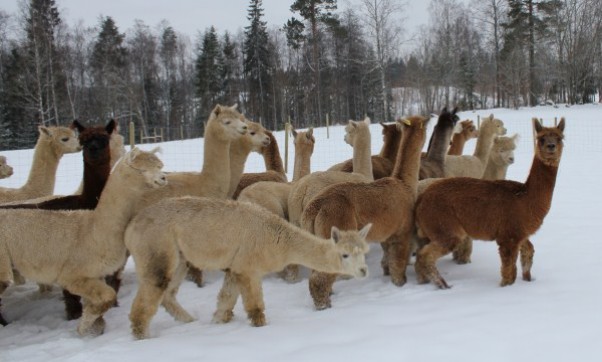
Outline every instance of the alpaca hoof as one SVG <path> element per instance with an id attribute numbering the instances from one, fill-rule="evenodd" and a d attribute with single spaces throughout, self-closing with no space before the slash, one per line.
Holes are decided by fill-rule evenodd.
<path id="1" fill-rule="evenodd" d="M 514 282 L 514 280 L 502 280 L 502 282 L 500 284 L 501 287 L 509 286 L 513 284 Z"/>
<path id="2" fill-rule="evenodd" d="M 141 340 L 146 339 L 150 337 L 147 331 L 141 327 L 132 325 L 132 333 L 133 337 L 137 340 Z"/>
<path id="3" fill-rule="evenodd" d="M 26 283 L 26 279 L 19 273 L 14 273 L 14 281 L 15 285 L 22 285 Z"/>
<path id="4" fill-rule="evenodd" d="M 392 276 L 391 279 L 392 283 L 397 286 L 400 287 L 404 286 L 406 284 L 407 280 L 405 276 L 400 277 L 396 277 Z"/>
<path id="5" fill-rule="evenodd" d="M 4 281 L 0 282 L 0 294 L 4 292 L 12 283 L 9 281 Z"/>
<path id="6" fill-rule="evenodd" d="M 264 314 L 262 310 L 257 309 L 250 312 L 249 313 L 249 318 L 251 321 L 251 325 L 255 327 L 259 327 L 267 325 L 266 324 L 266 319 Z"/>
<path id="7" fill-rule="evenodd" d="M 438 279 L 440 280 L 435 280 L 434 282 L 440 290 L 441 289 L 450 289 L 451 287 L 452 286 L 448 285 L 446 281 L 442 279 Z"/>
<path id="8" fill-rule="evenodd" d="M 212 317 L 212 322 L 216 324 L 224 324 L 228 323 L 233 319 L 234 315 L 233 311 L 229 310 L 231 311 L 221 312 L 215 312 L 213 318 Z"/>
<path id="9" fill-rule="evenodd" d="M 105 325 L 105 321 L 103 317 L 98 317 L 89 327 L 85 327 L 80 324 L 80 326 L 78 326 L 78 333 L 82 336 L 98 336 L 103 334 L 104 333 Z"/>
<path id="10" fill-rule="evenodd" d="M 331 308 L 331 303 L 330 301 L 322 303 L 314 302 L 315 308 L 318 312 L 319 311 Z"/>
<path id="11" fill-rule="evenodd" d="M 523 273 L 522 279 L 525 281 L 530 282 L 533 280 L 530 272 L 525 272 L 527 273 Z"/>
<path id="12" fill-rule="evenodd" d="M 454 258 L 455 263 L 459 265 L 463 265 L 471 263 L 471 261 L 469 257 L 468 259 L 462 258 Z"/>
<path id="13" fill-rule="evenodd" d="M 7 326 L 9 324 L 0 313 L 0 325 L 5 326 Z"/>

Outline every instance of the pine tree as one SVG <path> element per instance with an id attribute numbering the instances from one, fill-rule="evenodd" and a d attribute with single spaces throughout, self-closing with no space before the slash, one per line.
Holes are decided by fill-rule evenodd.
<path id="1" fill-rule="evenodd" d="M 200 115 L 207 115 L 221 95 L 222 89 L 222 65 L 223 59 L 221 55 L 220 46 L 215 28 L 212 26 L 204 35 L 196 62 L 196 93 L 200 100 Z"/>
<path id="2" fill-rule="evenodd" d="M 224 33 L 223 46 L 223 53 L 222 78 L 223 81 L 222 88 L 224 92 L 221 102 L 228 105 L 237 104 L 239 100 L 240 87 L 239 83 L 241 74 L 240 73 L 240 58 L 237 51 L 236 44 L 232 41 L 228 32 Z"/>

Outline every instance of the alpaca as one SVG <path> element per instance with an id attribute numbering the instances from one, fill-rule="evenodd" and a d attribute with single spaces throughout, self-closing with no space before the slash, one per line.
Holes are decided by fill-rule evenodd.
<path id="1" fill-rule="evenodd" d="M 334 171 L 315 172 L 305 176 L 296 182 L 290 192 L 288 201 L 289 221 L 296 225 L 300 225 L 300 220 L 302 212 L 308 202 L 317 194 L 326 187 L 336 183 L 345 182 L 366 182 L 373 181 L 372 165 L 370 152 L 371 148 L 371 137 L 369 127 L 370 120 L 367 118 L 363 121 L 352 121 L 351 119 L 346 127 L 345 141 L 353 147 L 353 173 Z"/>
<path id="2" fill-rule="evenodd" d="M 369 248 L 365 241 L 370 225 L 360 231 L 346 232 L 333 228 L 329 240 L 315 237 L 262 208 L 249 203 L 211 198 L 183 197 L 164 200 L 142 211 L 132 220 L 125 233 L 125 243 L 134 260 L 139 287 L 131 308 L 130 317 L 132 332 L 136 339 L 148 338 L 150 321 L 161 304 L 177 321 L 190 322 L 194 319 L 176 300 L 176 295 L 185 273 L 187 261 L 201 269 L 226 270 L 224 284 L 219 294 L 217 310 L 213 316 L 216 323 L 227 323 L 233 318 L 233 309 L 240 293 L 247 314 L 253 326 L 262 326 L 266 324 L 261 284 L 263 275 L 280 270 L 290 262 L 299 263 L 325 272 L 340 273 L 357 277 L 365 277 L 368 272 L 364 257 Z"/>
<path id="3" fill-rule="evenodd" d="M 251 185 L 257 182 L 264 181 L 269 181 L 286 183 L 287 179 L 282 159 L 279 150 L 277 141 L 272 132 L 265 130 L 265 134 L 269 137 L 270 141 L 268 145 L 262 147 L 260 151 L 264 159 L 266 171 L 261 173 L 244 173 L 242 176 L 232 197 L 232 198 L 237 200 L 242 190 Z"/>
<path id="4" fill-rule="evenodd" d="M 22 187 L 18 188 L 0 188 L 0 203 L 5 203 L 13 201 L 24 200 L 51 195 L 54 190 L 56 174 L 59 162 L 64 154 L 79 152 L 81 147 L 73 129 L 65 127 L 52 127 L 38 126 L 39 136 L 34 151 L 33 160 L 28 179 Z"/>
<path id="5" fill-rule="evenodd" d="M 355 230 L 373 221 L 373 225 L 366 240 L 385 243 L 388 256 L 387 263 L 392 282 L 398 286 L 403 286 L 406 281 L 405 270 L 410 251 L 410 237 L 414 224 L 413 209 L 416 196 L 421 153 L 426 137 L 426 130 L 429 118 L 418 116 L 413 116 L 404 121 L 403 136 L 392 176 L 380 179 L 370 183 L 356 183 L 348 182 L 332 185 L 314 197 L 304 210 L 301 221 L 302 228 L 323 237 L 331 227 L 335 226 L 342 230 Z M 310 276 L 309 287 L 316 309 L 320 310 L 331 307 L 330 294 L 337 275 L 320 272 L 314 270 Z"/>
<path id="6" fill-rule="evenodd" d="M 166 185 L 166 179 L 162 170 L 163 164 L 153 152 L 147 152 L 134 148 L 116 166 L 108 180 L 95 210 L 0 210 L 0 221 L 6 228 L 0 239 L 0 295 L 13 281 L 12 266 L 29 280 L 49 285 L 57 284 L 84 299 L 84 310 L 77 329 L 80 335 L 98 335 L 104 331 L 103 313 L 116 302 L 116 292 L 104 282 L 103 277 L 112 273 L 122 266 L 126 258 L 126 249 L 123 240 L 125 229 L 135 211 L 135 200 L 149 190 Z"/>
<path id="7" fill-rule="evenodd" d="M 447 153 L 449 155 L 462 155 L 464 149 L 465 143 L 471 139 L 478 137 L 479 132 L 474 125 L 473 120 L 465 120 L 460 122 L 460 128 L 459 132 L 455 132 L 452 136 L 451 143 Z"/>
<path id="8" fill-rule="evenodd" d="M 116 124 L 112 119 L 106 126 L 99 126 L 85 127 L 77 121 L 73 121 L 73 127 L 77 129 L 79 134 L 78 138 L 83 150 L 84 172 L 82 193 L 77 195 L 63 196 L 39 202 L 20 204 L 0 205 L 0 209 L 28 209 L 61 210 L 95 209 L 99 198 L 109 176 L 111 168 L 111 153 L 109 149 L 110 139 Z M 78 297 L 65 290 L 63 292 L 68 320 L 80 318 L 82 309 Z"/>
<path id="9" fill-rule="evenodd" d="M 295 153 L 295 158 L 293 174 L 293 178 L 290 183 L 272 182 L 266 181 L 258 182 L 243 190 L 238 200 L 254 203 L 263 207 L 286 220 L 289 220 L 288 205 L 288 198 L 294 183 L 306 175 L 310 174 L 310 160 L 314 149 L 315 139 L 313 136 L 313 127 L 306 132 L 297 132 L 293 130 Z M 279 275 L 288 282 L 294 282 L 298 280 L 299 272 L 297 265 L 291 265 L 286 267 Z"/>
<path id="10" fill-rule="evenodd" d="M 489 157 L 484 175 L 483 175 L 482 179 L 487 180 L 505 180 L 508 166 L 514 163 L 514 152 L 518 138 L 518 134 L 513 135 L 515 136 L 509 137 L 499 136 L 495 138 Z M 466 264 L 471 262 L 472 244 L 472 239 L 467 237 L 453 250 L 453 260 L 459 264 Z M 531 243 L 528 239 L 526 243 Z M 523 273 L 528 272 L 524 270 Z"/>
<path id="11" fill-rule="evenodd" d="M 533 119 L 537 142 L 532 167 L 525 183 L 505 180 L 485 180 L 470 178 L 455 178 L 439 180 L 427 188 L 417 201 L 415 211 L 415 217 L 419 235 L 428 239 L 429 243 L 418 251 L 415 265 L 418 281 L 424 283 L 431 281 L 440 288 L 450 288 L 435 266 L 437 260 L 454 249 L 466 236 L 482 240 L 495 240 L 498 244 L 501 261 L 501 286 L 514 284 L 517 272 L 516 263 L 519 252 L 529 237 L 539 229 L 550 208 L 557 174 L 563 148 L 565 121 L 563 117 L 557 127 L 543 127 L 537 119 Z M 530 280 L 530 275 L 523 275 L 523 279 Z"/>
<path id="12" fill-rule="evenodd" d="M 401 138 L 401 133 L 396 123 L 388 125 L 381 122 L 379 123 L 383 128 L 382 132 L 383 136 L 383 145 L 379 154 L 372 156 L 373 179 L 376 180 L 381 178 L 390 176 L 395 162 L 395 159 Z M 332 171 L 353 172 L 353 159 L 348 160 L 334 165 L 327 169 L 327 171 Z"/>
<path id="13" fill-rule="evenodd" d="M 0 179 L 2 179 L 10 177 L 13 173 L 13 168 L 9 165 L 7 164 L 7 160 L 5 156 L 0 155 Z"/>
<path id="14" fill-rule="evenodd" d="M 506 135 L 506 130 L 502 121 L 494 118 L 493 114 L 482 121 L 476 146 L 473 155 L 448 155 L 445 159 L 445 177 L 466 177 L 481 178 L 485 170 L 492 144 L 496 136 Z"/>
<path id="15" fill-rule="evenodd" d="M 419 179 L 436 178 L 445 176 L 445 162 L 446 152 L 455 126 L 459 118 L 457 115 L 458 109 L 456 106 L 450 113 L 446 106 L 442 111 L 434 128 L 432 136 L 429 142 L 428 150 L 425 157 L 421 158 L 421 162 L 419 174 Z"/>

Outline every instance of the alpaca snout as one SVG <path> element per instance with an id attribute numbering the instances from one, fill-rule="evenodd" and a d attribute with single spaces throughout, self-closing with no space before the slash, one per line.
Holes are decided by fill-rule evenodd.
<path id="1" fill-rule="evenodd" d="M 513 164 L 515 160 L 514 161 L 514 157 L 509 157 L 509 158 L 508 160 L 509 164 Z"/>
<path id="2" fill-rule="evenodd" d="M 552 144 L 547 144 L 546 146 L 548 151 L 550 152 L 554 152 L 556 149 L 556 144 L 550 143 Z"/>
<path id="3" fill-rule="evenodd" d="M 163 173 L 162 175 L 158 177 L 158 178 L 155 182 L 156 185 L 159 186 L 165 186 L 167 183 L 166 175 Z"/>
<path id="4" fill-rule="evenodd" d="M 362 279 L 367 277 L 368 275 L 368 270 L 367 266 L 366 266 L 359 268 L 358 272 L 356 276 L 357 278 Z"/>

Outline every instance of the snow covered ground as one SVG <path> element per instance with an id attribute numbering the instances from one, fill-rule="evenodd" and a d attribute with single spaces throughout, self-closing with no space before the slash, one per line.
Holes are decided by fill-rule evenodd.
<path id="1" fill-rule="evenodd" d="M 128 263 L 122 288 L 118 294 L 120 306 L 106 313 L 107 328 L 103 336 L 80 338 L 76 332 L 77 321 L 66 321 L 59 290 L 41 296 L 34 282 L 9 288 L 2 297 L 4 317 L 13 323 L 0 329 L 0 361 L 164 361 L 343 361 L 602 361 L 602 292 L 600 281 L 602 274 L 602 242 L 600 238 L 600 192 L 602 150 L 599 139 L 602 135 L 602 105 L 566 106 L 541 107 L 512 110 L 500 109 L 461 113 L 461 119 L 483 117 L 493 113 L 505 122 L 509 134 L 520 133 L 521 139 L 516 154 L 516 163 L 509 168 L 508 179 L 526 180 L 533 156 L 531 117 L 543 118 L 545 125 L 552 125 L 554 117 L 567 117 L 565 147 L 551 209 L 540 231 L 531 238 L 536 248 L 532 283 L 519 280 L 512 286 L 500 288 L 500 263 L 495 243 L 475 242 L 472 264 L 456 265 L 448 255 L 439 262 L 439 269 L 453 288 L 439 291 L 432 285 L 417 285 L 412 265 L 408 270 L 408 284 L 398 289 L 382 274 L 379 264 L 382 250 L 374 244 L 369 255 L 370 276 L 366 279 L 337 281 L 332 308 L 324 311 L 314 311 L 306 280 L 290 285 L 273 276 L 267 277 L 263 283 L 268 325 L 261 328 L 250 327 L 239 301 L 234 320 L 226 325 L 210 324 L 222 278 L 222 272 L 208 272 L 206 286 L 200 289 L 190 282 L 184 283 L 178 296 L 181 303 L 199 320 L 189 324 L 177 323 L 161 308 L 151 323 L 152 339 L 135 342 L 130 333 L 128 314 L 137 286 L 132 261 Z M 322 170 L 335 163 L 351 157 L 351 148 L 343 142 L 343 126 L 331 127 L 329 140 L 324 129 L 315 129 L 316 147 L 312 160 L 312 171 Z M 163 143 L 163 158 L 167 170 L 201 170 L 202 140 Z M 81 179 L 81 153 L 64 157 L 59 168 L 56 194 L 67 194 L 76 189 Z M 26 180 L 32 151 L 2 151 L 16 171 L 11 178 L 0 181 L 1 186 L 18 187 Z M 247 163 L 246 172 L 265 170 L 259 155 L 252 155 Z M 374 154 L 382 145 L 381 127 L 375 123 L 372 127 Z M 284 135 L 276 133 L 283 155 Z M 469 141 L 465 153 L 472 152 L 474 141 Z M 288 172 L 291 179 L 293 156 L 291 152 Z"/>

